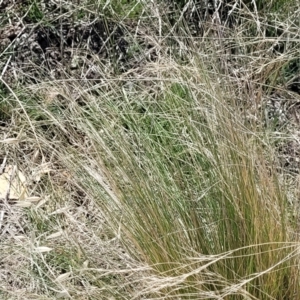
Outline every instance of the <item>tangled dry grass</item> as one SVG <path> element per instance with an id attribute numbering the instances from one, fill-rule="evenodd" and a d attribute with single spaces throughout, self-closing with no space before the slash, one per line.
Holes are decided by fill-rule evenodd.
<path id="1" fill-rule="evenodd" d="M 134 1 L 122 4 L 118 1 L 26 1 L 9 0 L 0 2 L 1 17 L 0 92 L 0 198 L 0 299 L 295 299 L 299 299 L 299 122 L 300 118 L 299 73 L 299 6 L 297 1 L 198 1 L 178 1 L 174 4 L 167 1 Z"/>

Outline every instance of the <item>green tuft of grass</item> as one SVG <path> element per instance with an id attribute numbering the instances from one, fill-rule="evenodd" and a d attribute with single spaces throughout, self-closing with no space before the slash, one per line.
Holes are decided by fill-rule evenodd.
<path id="1" fill-rule="evenodd" d="M 80 126 L 93 142 L 98 163 L 105 172 L 104 179 L 102 171 L 90 169 L 92 157 L 83 160 L 80 168 L 87 171 L 80 174 L 85 186 L 93 196 L 117 228 L 122 224 L 123 241 L 131 255 L 143 258 L 161 277 L 181 281 L 177 286 L 161 287 L 160 292 L 171 297 L 186 297 L 182 295 L 201 295 L 209 291 L 217 297 L 240 299 L 248 295 L 256 299 L 286 299 L 298 292 L 298 283 L 286 280 L 297 273 L 296 261 L 297 243 L 289 232 L 296 230 L 288 219 L 287 197 L 273 167 L 271 154 L 267 153 L 258 131 L 244 126 L 235 103 L 224 90 L 214 84 L 215 80 L 211 78 L 208 85 L 205 81 L 201 88 L 180 80 L 164 87 L 154 103 L 146 98 L 143 103 L 143 110 L 135 110 L 137 99 L 132 99 L 121 105 L 113 104 L 109 97 L 102 102 L 92 101 L 88 103 L 90 113 L 87 127 L 86 116 L 81 118 Z M 201 65 L 196 68 L 202 72 L 203 79 L 208 75 Z M 112 183 L 109 188 L 104 184 L 105 180 Z M 113 125 L 106 120 L 113 118 Z M 79 158 L 75 156 L 78 165 Z"/>

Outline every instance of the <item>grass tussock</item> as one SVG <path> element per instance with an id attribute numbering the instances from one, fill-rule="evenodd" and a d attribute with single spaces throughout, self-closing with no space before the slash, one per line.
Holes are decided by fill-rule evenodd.
<path id="1" fill-rule="evenodd" d="M 288 5 L 296 9 L 289 13 L 279 0 L 270 2 L 266 12 L 262 1 L 245 1 L 235 5 L 216 7 L 211 19 L 205 14 L 208 10 L 196 10 L 192 1 L 177 4 L 172 11 L 168 5 L 155 1 L 148 4 L 137 1 L 131 6 L 127 2 L 122 11 L 119 1 L 99 1 L 98 10 L 109 10 L 106 24 L 117 18 L 131 43 L 125 56 L 107 58 L 107 65 L 94 54 L 93 66 L 100 77 L 89 79 L 83 65 L 80 80 L 67 68 L 62 71 L 62 77 L 47 80 L 20 70 L 22 81 L 13 85 L 2 73 L 0 101 L 2 166 L 13 165 L 23 174 L 23 199 L 11 199 L 6 195 L 2 196 L 0 220 L 4 242 L 0 256 L 0 293 L 1 299 L 208 299 L 296 299 L 300 298 L 298 198 L 296 160 L 290 151 L 290 165 L 282 164 L 281 153 L 297 133 L 291 116 L 297 115 L 295 103 L 300 96 L 290 87 L 296 76 L 299 34 L 295 25 L 298 8 L 292 0 Z M 294 113 L 287 109 L 285 120 L 277 110 L 271 112 L 270 105 L 275 97 L 290 99 Z M 93 18 L 87 9 L 96 3 L 90 2 L 85 6 L 71 9 L 72 17 Z M 188 17 L 204 20 L 196 36 Z M 39 22 L 46 17 L 36 1 L 30 12 L 39 10 Z M 282 20 L 282 14 L 290 18 Z"/>
<path id="2" fill-rule="evenodd" d="M 81 164 L 81 181 L 86 181 L 86 187 L 96 200 L 101 195 L 99 184 L 110 199 L 99 198 L 98 202 L 108 216 L 116 230 L 123 232 L 125 245 L 131 254 L 140 256 L 160 274 L 167 277 L 157 281 L 159 293 L 179 296 L 188 295 L 205 299 L 214 291 L 210 298 L 234 296 L 241 299 L 248 293 L 257 299 L 280 298 L 282 294 L 282 287 L 296 270 L 297 246 L 289 217 L 286 194 L 276 175 L 271 155 L 264 145 L 259 132 L 251 131 L 242 122 L 237 108 L 230 97 L 216 86 L 190 82 L 183 86 L 184 79 L 174 78 L 172 83 L 165 83 L 155 102 L 147 99 L 143 100 L 143 111 L 139 112 L 136 101 L 124 98 L 119 108 L 109 103 L 109 98 L 103 102 L 91 101 L 87 105 L 92 112 L 89 126 L 83 129 L 92 138 L 97 163 L 90 159 L 88 152 Z M 288 281 L 285 298 L 291 290 L 293 295 L 297 289 L 297 282 Z M 112 125 L 105 124 L 108 116 L 114 116 Z M 87 126 L 86 117 L 82 117 L 82 126 Z M 167 73 L 176 73 L 180 70 L 171 70 Z M 97 129 L 90 124 L 98 124 Z M 77 164 L 80 159 L 75 155 Z"/>

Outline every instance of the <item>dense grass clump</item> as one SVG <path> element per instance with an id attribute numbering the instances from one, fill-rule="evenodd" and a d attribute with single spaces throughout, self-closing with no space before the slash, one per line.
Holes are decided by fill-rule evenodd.
<path id="1" fill-rule="evenodd" d="M 286 279 L 296 272 L 297 243 L 294 239 L 293 225 L 289 218 L 289 210 L 286 192 L 276 173 L 272 155 L 265 146 L 260 133 L 244 125 L 237 107 L 227 93 L 211 83 L 183 85 L 177 77 L 178 83 L 166 84 L 154 103 L 145 97 L 142 111 L 135 100 L 126 101 L 118 108 L 110 103 L 109 99 L 103 102 L 90 102 L 86 104 L 93 113 L 88 115 L 90 125 L 81 130 L 89 134 L 106 175 L 91 166 L 90 158 L 82 161 L 83 176 L 82 181 L 90 176 L 97 182 L 86 180 L 86 187 L 106 213 L 115 226 L 123 232 L 125 246 L 131 254 L 143 258 L 160 275 L 156 282 L 159 293 L 183 297 L 208 297 L 209 292 L 214 298 L 234 296 L 237 300 L 249 294 L 258 299 L 281 299 L 292 297 L 298 289 L 298 283 Z M 112 196 L 109 201 L 100 197 L 99 183 Z M 114 126 L 106 126 L 107 116 L 114 116 Z M 112 182 L 110 187 L 106 187 L 103 176 L 108 176 Z M 86 126 L 86 115 L 80 126 Z M 170 73 L 179 72 L 171 67 Z M 284 296 L 282 288 L 286 285 Z M 202 66 L 197 66 L 198 73 Z"/>

